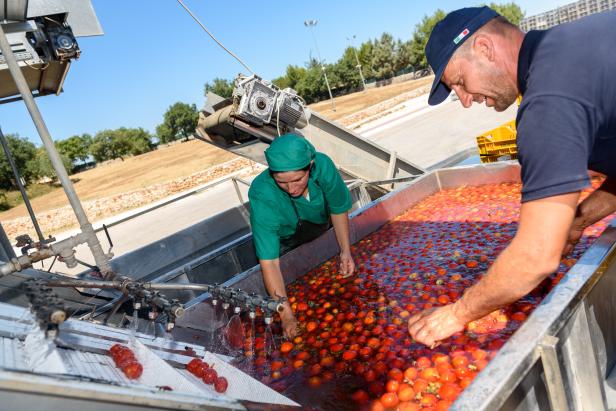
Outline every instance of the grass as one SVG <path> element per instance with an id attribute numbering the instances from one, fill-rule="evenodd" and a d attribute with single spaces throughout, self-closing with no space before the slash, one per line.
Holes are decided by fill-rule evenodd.
<path id="1" fill-rule="evenodd" d="M 336 121 L 342 118 L 399 95 L 432 83 L 434 76 L 429 76 L 420 79 L 407 81 L 390 85 L 368 89 L 362 92 L 358 92 L 334 98 L 334 103 L 336 107 L 336 111 L 332 111 L 331 102 L 329 99 L 308 106 L 313 110 L 332 120 Z"/>
<path id="2" fill-rule="evenodd" d="M 17 206 L 24 203 L 20 190 L 16 189 L 14 190 L 0 190 L 0 210 L 6 210 Z M 31 200 L 51 192 L 59 188 L 59 184 L 55 183 L 36 183 L 27 185 L 26 190 L 28 196 Z"/>
<path id="3" fill-rule="evenodd" d="M 102 164 L 94 168 L 70 176 L 78 195 L 82 201 L 105 197 L 122 193 L 187 176 L 210 167 L 237 158 L 234 154 L 197 140 L 192 140 L 185 142 L 180 142 L 137 156 Z M 61 187 L 54 187 L 48 192 L 31 199 L 34 210 L 38 212 L 58 208 L 67 205 L 68 201 Z M 26 216 L 27 212 L 25 205 L 21 204 L 6 211 L 0 213 L 0 221 Z"/>

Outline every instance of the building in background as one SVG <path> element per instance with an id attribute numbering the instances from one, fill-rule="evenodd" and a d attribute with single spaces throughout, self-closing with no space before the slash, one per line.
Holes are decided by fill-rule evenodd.
<path id="1" fill-rule="evenodd" d="M 581 0 L 576 2 L 568 4 L 546 12 L 525 18 L 520 23 L 520 28 L 526 32 L 530 30 L 545 29 L 589 15 L 609 10 L 616 9 L 616 0 Z"/>

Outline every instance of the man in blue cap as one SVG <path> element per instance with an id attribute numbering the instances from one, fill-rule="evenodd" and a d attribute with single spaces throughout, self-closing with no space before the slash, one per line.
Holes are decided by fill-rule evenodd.
<path id="1" fill-rule="evenodd" d="M 518 231 L 509 246 L 502 252 L 483 278 L 465 292 L 462 298 L 453 304 L 425 311 L 410 318 L 408 326 L 410 335 L 422 344 L 431 345 L 464 329 L 465 324 L 481 317 L 524 296 L 558 268 L 562 254 L 570 251 L 580 238 L 585 228 L 616 211 L 616 61 L 614 42 L 616 35 L 616 12 L 604 12 L 546 30 L 525 33 L 488 7 L 456 9 L 435 26 L 426 47 L 426 56 L 435 74 L 435 78 L 428 101 L 433 106 L 445 100 L 453 89 L 462 105 L 468 108 L 475 102 L 502 111 L 514 103 L 518 95 L 524 96 L 516 117 L 518 151 L 523 187 Z M 600 188 L 578 205 L 581 190 L 590 185 L 589 169 L 608 176 Z"/>
<path id="2" fill-rule="evenodd" d="M 278 257 L 284 252 L 314 239 L 329 229 L 331 220 L 340 249 L 340 273 L 345 276 L 353 274 L 355 267 L 350 249 L 348 212 L 351 208 L 351 200 L 349 191 L 332 161 L 327 155 L 317 152 L 312 144 L 302 137 L 294 134 L 288 134 L 275 139 L 265 153 L 269 168 L 256 177 L 249 190 L 249 197 L 251 208 L 251 225 L 256 253 L 260 263 L 265 285 L 270 295 L 275 298 L 287 296 Z M 293 337 L 297 332 L 297 322 L 288 301 L 281 315 L 284 334 L 288 337 Z"/>

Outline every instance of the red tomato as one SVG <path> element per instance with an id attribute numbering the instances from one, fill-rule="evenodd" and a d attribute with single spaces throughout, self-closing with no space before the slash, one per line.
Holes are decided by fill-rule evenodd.
<path id="1" fill-rule="evenodd" d="M 401 402 L 404 402 L 413 400 L 415 396 L 415 392 L 413 388 L 410 385 L 406 384 L 401 384 L 398 391 L 398 397 Z"/>
<path id="2" fill-rule="evenodd" d="M 199 358 L 194 358 L 186 365 L 186 369 L 193 374 L 195 374 L 198 366 L 200 368 L 203 363 L 202 360 L 198 359 Z"/>
<path id="3" fill-rule="evenodd" d="M 418 376 L 418 372 L 416 368 L 412 367 L 410 367 L 405 370 L 404 375 L 405 380 L 409 382 L 413 382 L 417 377 Z"/>
<path id="4" fill-rule="evenodd" d="M 425 393 L 429 386 L 429 382 L 423 379 L 416 379 L 413 385 L 413 388 L 416 393 Z"/>
<path id="5" fill-rule="evenodd" d="M 454 401 L 458 397 L 462 390 L 458 385 L 451 383 L 444 383 L 440 388 L 438 392 L 441 399 L 448 401 Z"/>
<path id="6" fill-rule="evenodd" d="M 427 407 L 432 407 L 436 405 L 438 401 L 437 397 L 435 395 L 431 394 L 425 394 L 421 396 L 420 403 L 424 408 Z"/>
<path id="7" fill-rule="evenodd" d="M 214 383 L 214 387 L 217 392 L 222 393 L 226 392 L 226 391 L 228 387 L 228 382 L 226 378 L 221 376 L 217 377 Z"/>
<path id="8" fill-rule="evenodd" d="M 418 358 L 416 362 L 416 364 L 417 368 L 421 369 L 429 367 L 432 365 L 431 360 L 427 357 L 423 356 L 419 358 Z"/>
<path id="9" fill-rule="evenodd" d="M 389 392 L 397 392 L 399 389 L 400 384 L 399 381 L 395 380 L 389 380 L 386 385 L 386 391 Z"/>
<path id="10" fill-rule="evenodd" d="M 414 402 L 401 402 L 397 408 L 396 410 L 399 411 L 419 411 L 420 409 L 420 405 Z"/>
<path id="11" fill-rule="evenodd" d="M 365 391 L 360 389 L 360 390 L 355 391 L 351 396 L 352 399 L 359 404 L 366 404 L 369 400 L 369 396 Z"/>
<path id="12" fill-rule="evenodd" d="M 293 343 L 286 341 L 281 344 L 280 349 L 281 353 L 289 353 L 294 347 Z"/>
<path id="13" fill-rule="evenodd" d="M 397 394 L 392 392 L 388 392 L 388 393 L 383 394 L 380 399 L 381 402 L 384 407 L 388 408 L 392 408 L 398 405 L 399 401 Z"/>
<path id="14" fill-rule="evenodd" d="M 216 370 L 212 368 L 208 368 L 204 371 L 202 379 L 204 383 L 209 384 L 214 384 L 216 380 L 218 377 Z"/>
<path id="15" fill-rule="evenodd" d="M 468 366 L 469 365 L 469 361 L 467 357 L 465 356 L 456 356 L 456 357 L 452 359 L 452 365 L 456 368 L 463 368 Z"/>
<path id="16" fill-rule="evenodd" d="M 137 379 L 141 376 L 143 372 L 143 368 L 141 364 L 135 361 L 126 364 L 122 369 L 122 370 L 128 379 Z"/>
<path id="17" fill-rule="evenodd" d="M 440 377 L 438 371 L 433 367 L 422 369 L 419 373 L 420 378 L 424 379 L 430 382 L 434 382 L 438 381 Z"/>

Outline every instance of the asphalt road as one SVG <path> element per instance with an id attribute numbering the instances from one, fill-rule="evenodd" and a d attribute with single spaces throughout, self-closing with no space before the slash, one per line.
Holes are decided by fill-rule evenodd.
<path id="1" fill-rule="evenodd" d="M 109 228 L 109 233 L 114 245 L 113 250 L 114 255 L 118 256 L 163 238 L 223 211 L 240 204 L 239 200 L 232 182 L 228 181 L 196 194 L 167 205 Z M 70 270 L 64 263 L 56 262 L 53 267 L 53 271 L 69 274 L 76 274 L 86 270 L 84 266 L 80 265 Z M 95 264 L 88 247 L 84 245 L 80 245 L 76 250 L 77 258 L 89 264 Z M 95 229 L 103 223 L 108 223 L 119 220 L 122 216 L 137 213 L 138 209 L 94 224 Z M 97 236 L 106 252 L 109 247 L 105 234 L 101 231 Z M 247 193 L 249 188 L 241 183 L 239 186 L 245 202 L 248 198 Z M 58 239 L 66 238 L 77 231 L 71 231 L 58 236 Z M 48 268 L 51 261 L 46 261 L 43 268 Z M 36 263 L 35 268 L 41 268 L 40 263 Z M 149 205 L 145 208 L 153 206 Z"/>
<path id="2" fill-rule="evenodd" d="M 418 165 L 426 168 L 462 151 L 476 146 L 476 136 L 477 136 L 515 118 L 517 108 L 515 104 L 503 113 L 497 113 L 491 108 L 476 104 L 468 109 L 463 108 L 459 101 L 448 100 L 437 107 L 428 107 L 425 96 L 420 98 L 406 110 L 396 112 L 381 121 L 379 127 L 359 129 L 360 134 L 387 148 L 396 151 L 398 155 Z"/>

